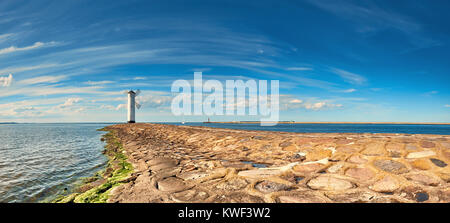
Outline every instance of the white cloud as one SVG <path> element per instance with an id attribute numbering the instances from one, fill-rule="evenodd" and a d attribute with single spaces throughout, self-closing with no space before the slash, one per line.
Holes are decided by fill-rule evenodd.
<path id="1" fill-rule="evenodd" d="M 358 84 L 356 85 L 364 84 L 366 81 L 366 79 L 362 76 L 358 74 L 352 73 L 341 69 L 333 68 L 330 71 L 338 75 L 342 78 L 345 79 L 343 80 L 352 84 Z"/>
<path id="2" fill-rule="evenodd" d="M 15 34 L 10 33 L 8 34 L 9 33 L 0 35 L 0 42 L 2 42 L 6 40 Z"/>
<path id="3" fill-rule="evenodd" d="M 29 107 L 20 107 L 2 111 L 0 111 L 0 116 L 5 116 L 24 117 L 40 117 L 44 115 L 44 113 L 43 112 L 38 110 L 37 108 L 32 106 L 27 106 Z"/>
<path id="4" fill-rule="evenodd" d="M 66 108 L 72 106 L 76 103 L 80 102 L 83 99 L 81 98 L 70 98 L 66 100 L 64 104 L 62 104 L 58 105 L 58 108 Z"/>
<path id="5" fill-rule="evenodd" d="M 302 71 L 313 70 L 312 68 L 308 67 L 290 67 L 285 70 L 298 71 Z"/>
<path id="6" fill-rule="evenodd" d="M 42 64 L 38 65 L 31 66 L 15 67 L 10 67 L 0 70 L 0 73 L 18 73 L 28 71 L 41 69 L 50 68 L 58 66 L 57 64 Z"/>
<path id="7" fill-rule="evenodd" d="M 114 81 L 108 81 L 104 80 L 106 81 L 91 81 L 83 82 L 84 84 L 91 85 L 102 85 L 114 83 Z"/>
<path id="8" fill-rule="evenodd" d="M 33 45 L 21 48 L 13 46 L 7 48 L 1 49 L 0 50 L 0 55 L 2 54 L 13 53 L 11 52 L 22 51 L 30 50 L 35 49 L 44 46 L 44 43 L 40 42 L 37 42 L 33 44 Z"/>
<path id="9" fill-rule="evenodd" d="M 12 74 L 10 74 L 6 77 L 0 77 L 0 86 L 6 87 L 10 86 L 13 80 L 13 78 Z"/>
<path id="10" fill-rule="evenodd" d="M 304 101 L 297 99 L 292 99 L 292 100 L 288 102 L 292 103 L 301 103 Z"/>
<path id="11" fill-rule="evenodd" d="M 338 108 L 342 107 L 342 104 L 330 104 L 326 102 L 318 102 L 314 103 L 305 103 L 304 108 L 305 108 L 309 110 L 319 110 L 327 108 Z"/>
<path id="12" fill-rule="evenodd" d="M 114 109 L 116 110 L 125 109 L 126 108 L 126 104 L 120 104 Z"/>
<path id="13" fill-rule="evenodd" d="M 341 92 L 347 93 L 351 93 L 356 91 L 356 89 L 352 89 L 354 88 L 350 89 L 344 90 Z"/>
<path id="14" fill-rule="evenodd" d="M 43 83 L 48 83 L 46 84 L 52 83 L 56 83 L 67 78 L 67 76 L 63 75 L 59 75 L 57 76 L 43 76 L 32 78 L 22 80 L 17 82 L 18 84 L 29 85 Z"/>

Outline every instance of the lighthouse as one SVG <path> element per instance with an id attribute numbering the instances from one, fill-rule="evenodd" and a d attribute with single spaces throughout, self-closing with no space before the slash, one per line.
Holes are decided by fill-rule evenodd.
<path id="1" fill-rule="evenodd" d="M 135 102 L 135 98 L 140 92 L 140 90 L 138 90 L 135 92 L 132 90 L 131 90 L 127 92 L 128 96 L 128 104 L 127 109 L 128 107 L 128 113 L 127 117 L 128 119 L 128 123 L 135 123 L 135 107 L 139 109 L 140 107 L 140 105 L 139 104 Z"/>

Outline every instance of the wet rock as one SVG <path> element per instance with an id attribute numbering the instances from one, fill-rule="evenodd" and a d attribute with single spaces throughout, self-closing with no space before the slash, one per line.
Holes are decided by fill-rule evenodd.
<path id="1" fill-rule="evenodd" d="M 413 152 L 408 154 L 406 158 L 410 159 L 414 159 L 427 157 L 436 155 L 437 154 L 433 151 L 427 150 L 429 151 Z"/>
<path id="2" fill-rule="evenodd" d="M 296 162 L 296 161 L 300 162 L 305 160 L 306 158 L 306 157 L 298 153 L 296 154 L 291 157 L 291 161 Z"/>
<path id="3" fill-rule="evenodd" d="M 297 183 L 297 184 L 305 178 L 300 176 L 295 176 L 294 179 L 295 183 Z"/>
<path id="4" fill-rule="evenodd" d="M 270 181 L 264 181 L 257 184 L 256 184 L 255 188 L 260 191 L 264 193 L 269 193 L 278 191 L 287 190 L 290 188 L 288 185 L 283 184 Z"/>
<path id="5" fill-rule="evenodd" d="M 368 168 L 351 168 L 345 172 L 345 175 L 352 177 L 359 180 L 360 181 L 366 181 L 372 179 L 375 175 L 373 171 Z"/>
<path id="6" fill-rule="evenodd" d="M 420 193 L 416 193 L 415 197 L 416 201 L 421 202 L 427 201 L 429 198 L 429 197 L 428 193 L 424 192 L 418 192 Z"/>
<path id="7" fill-rule="evenodd" d="M 386 176 L 381 180 L 375 183 L 373 186 L 369 187 L 371 189 L 375 191 L 380 192 L 386 193 L 392 192 L 398 189 L 400 185 L 399 184 L 398 180 L 391 176 Z"/>
<path id="8" fill-rule="evenodd" d="M 398 174 L 409 172 L 405 165 L 397 161 L 391 160 L 384 160 L 380 159 L 373 162 L 373 165 L 382 170 L 388 172 Z"/>
<path id="9" fill-rule="evenodd" d="M 437 159 L 433 158 L 430 158 L 430 161 L 435 165 L 439 167 L 446 167 L 447 165 L 444 161 Z"/>
<path id="10" fill-rule="evenodd" d="M 332 176 L 326 175 L 322 175 L 309 181 L 307 184 L 310 188 L 318 190 L 334 190 L 332 191 L 340 190 L 344 190 L 349 189 L 353 187 L 352 183 L 346 180 L 340 179 Z"/>
<path id="11" fill-rule="evenodd" d="M 412 186 L 408 186 L 403 189 L 402 188 L 401 194 L 407 199 L 419 202 L 423 202 L 429 200 L 429 194 L 421 188 L 420 187 Z"/>
<path id="12" fill-rule="evenodd" d="M 165 192 L 176 192 L 184 190 L 188 187 L 186 185 L 181 179 L 173 177 L 169 177 L 162 180 L 157 183 L 158 189 Z"/>
<path id="13" fill-rule="evenodd" d="M 409 174 L 406 176 L 405 177 L 409 180 L 411 180 L 420 183 L 424 185 L 432 186 L 436 186 L 440 183 L 439 179 L 435 176 L 428 175 L 420 173 L 415 173 L 413 174 Z"/>

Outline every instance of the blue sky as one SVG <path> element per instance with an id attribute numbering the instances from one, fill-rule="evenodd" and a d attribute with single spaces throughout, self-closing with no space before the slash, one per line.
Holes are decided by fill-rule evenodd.
<path id="1" fill-rule="evenodd" d="M 280 80 L 280 92 L 281 120 L 312 121 L 377 121 L 450 122 L 450 46 L 450 3 L 446 1 L 330 1 L 321 0 L 289 1 L 100 1 L 36 1 L 4 0 L 0 3 L 0 121 L 37 122 L 126 121 L 126 95 L 121 94 L 123 90 L 140 88 L 142 93 L 137 99 L 143 106 L 136 115 L 137 121 L 202 121 L 205 117 L 173 117 L 170 111 L 170 85 L 177 79 L 192 80 L 194 71 L 203 71 L 203 79 L 249 79 Z M 256 117 L 236 117 L 222 116 L 211 120 L 226 120 L 253 119 Z"/>

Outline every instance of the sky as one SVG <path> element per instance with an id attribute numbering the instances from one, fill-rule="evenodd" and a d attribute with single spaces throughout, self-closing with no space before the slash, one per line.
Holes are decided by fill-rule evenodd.
<path id="1" fill-rule="evenodd" d="M 143 106 L 136 112 L 136 121 L 205 121 L 207 116 L 173 116 L 169 106 L 174 95 L 171 91 L 171 84 L 178 79 L 192 80 L 195 72 L 202 71 L 204 80 L 280 80 L 280 120 L 308 121 L 393 122 L 450 122 L 450 13 L 450 1 L 420 1 L 422 0 L 372 1 L 367 0 L 351 1 L 324 0 L 282 1 L 178 1 L 174 0 L 152 1 L 64 1 L 36 1 L 2 0 L 0 4 L 0 122 L 126 122 L 126 96 L 123 90 L 138 89 L 142 92 L 136 99 Z M 210 121 L 254 120 L 259 118 L 251 116 L 213 116 Z"/>

